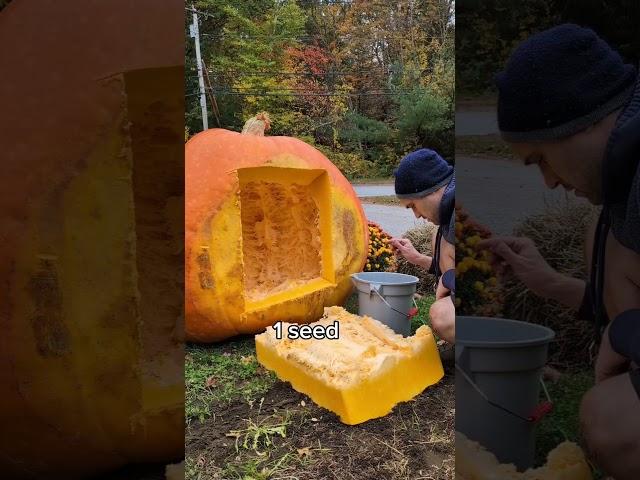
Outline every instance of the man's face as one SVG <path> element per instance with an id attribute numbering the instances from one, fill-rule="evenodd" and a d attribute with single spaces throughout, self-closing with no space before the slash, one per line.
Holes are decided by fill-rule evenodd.
<path id="1" fill-rule="evenodd" d="M 416 218 L 423 218 L 435 224 L 439 224 L 439 217 L 440 203 L 444 187 L 443 187 L 437 191 L 418 199 L 400 199 L 401 205 L 412 210 Z"/>
<path id="2" fill-rule="evenodd" d="M 516 155 L 522 159 L 526 165 L 538 165 L 548 187 L 552 189 L 562 185 L 567 191 L 573 191 L 576 196 L 586 198 L 593 204 L 598 205 L 602 203 L 602 165 L 608 139 L 615 122 L 614 115 L 591 127 L 570 137 L 559 140 L 537 143 L 511 143 L 512 148 Z"/>

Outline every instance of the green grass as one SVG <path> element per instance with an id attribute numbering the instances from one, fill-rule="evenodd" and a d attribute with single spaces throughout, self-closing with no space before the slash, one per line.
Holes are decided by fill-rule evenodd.
<path id="1" fill-rule="evenodd" d="M 242 400 L 252 403 L 257 401 L 275 384 L 277 377 L 272 373 L 262 368 L 256 360 L 253 336 L 236 339 L 215 345 L 188 345 L 186 349 L 185 368 L 186 397 L 185 404 L 185 413 L 188 424 L 195 420 L 203 421 L 212 415 L 212 405 Z M 420 325 L 428 324 L 428 315 L 429 309 L 435 298 L 431 295 L 418 300 L 419 313 L 412 320 L 412 335 Z M 358 310 L 357 294 L 353 293 L 346 301 L 345 310 L 357 314 Z"/>
<path id="2" fill-rule="evenodd" d="M 497 102 L 497 93 L 489 91 L 481 93 L 477 92 L 460 92 L 456 91 L 456 109 L 463 110 L 477 108 L 479 107 L 484 109 L 489 108 L 495 109 Z"/>
<path id="3" fill-rule="evenodd" d="M 301 461 L 294 456 L 296 455 L 289 452 L 279 458 L 275 459 L 268 456 L 261 458 L 251 458 L 238 465 L 228 465 L 224 472 L 225 478 L 241 480 L 271 480 L 276 478 L 285 479 L 297 477 L 282 476 L 278 474 L 287 467 L 292 464 Z"/>
<path id="4" fill-rule="evenodd" d="M 358 313 L 358 296 L 357 292 L 355 292 L 349 296 L 346 301 L 344 307 L 349 313 L 356 314 Z"/>
<path id="5" fill-rule="evenodd" d="M 435 301 L 435 295 L 427 295 L 422 298 L 416 302 L 418 306 L 418 314 L 412 318 L 411 325 L 411 330 L 412 336 L 415 332 L 420 326 L 425 325 L 430 326 L 429 310 L 431 306 Z"/>
<path id="6" fill-rule="evenodd" d="M 487 135 L 480 135 L 458 136 L 455 140 L 456 155 L 480 156 L 497 157 L 512 160 L 517 160 L 508 144 L 505 143 L 498 134 L 491 134 Z"/>
<path id="7" fill-rule="evenodd" d="M 536 464 L 543 464 L 546 460 L 546 454 L 566 439 L 580 444 L 580 435 L 579 412 L 581 400 L 584 394 L 594 383 L 592 371 L 574 373 L 565 373 L 556 383 L 547 383 L 549 394 L 554 405 L 553 411 L 541 421 L 537 428 L 536 443 Z"/>
<path id="8" fill-rule="evenodd" d="M 195 419 L 202 421 L 211 415 L 210 406 L 215 403 L 231 402 L 238 399 L 253 401 L 268 391 L 277 379 L 274 374 L 263 369 L 258 363 L 255 357 L 255 350 L 253 337 L 246 337 L 210 346 L 188 345 L 186 350 L 185 369 L 186 397 L 185 412 L 188 423 Z"/>
<path id="9" fill-rule="evenodd" d="M 394 195 L 390 196 L 381 196 L 365 197 L 361 197 L 360 199 L 362 203 L 366 203 L 386 205 L 400 205 L 399 199 Z"/>
<path id="10" fill-rule="evenodd" d="M 373 177 L 359 178 L 354 178 L 351 183 L 355 185 L 366 184 L 394 184 L 394 177 L 381 177 L 371 176 Z"/>
<path id="11" fill-rule="evenodd" d="M 273 438 L 277 436 L 286 438 L 287 427 L 292 423 L 288 417 L 280 419 L 276 422 L 261 421 L 257 423 L 250 419 L 247 422 L 246 428 L 231 431 L 227 435 L 235 438 L 235 444 L 236 452 L 239 451 L 240 447 L 258 452 L 258 449 L 266 449 L 273 445 Z"/>

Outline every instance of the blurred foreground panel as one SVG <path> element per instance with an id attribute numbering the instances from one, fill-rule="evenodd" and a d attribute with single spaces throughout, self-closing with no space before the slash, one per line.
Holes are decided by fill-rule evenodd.
<path id="1" fill-rule="evenodd" d="M 29 0 L 11 3 L 0 11 L 0 57 L 4 79 L 0 85 L 2 165 L 0 180 L 0 326 L 0 468 L 5 479 L 83 478 L 134 463 L 178 461 L 184 455 L 183 304 L 183 23 L 184 3 L 176 1 L 71 1 Z"/>

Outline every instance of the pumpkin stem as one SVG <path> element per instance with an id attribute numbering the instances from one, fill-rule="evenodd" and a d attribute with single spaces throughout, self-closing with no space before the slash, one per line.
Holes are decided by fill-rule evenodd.
<path id="1" fill-rule="evenodd" d="M 245 124 L 241 133 L 244 134 L 260 136 L 264 136 L 264 133 L 270 129 L 270 120 L 269 116 L 267 112 L 260 112 L 255 116 L 249 119 Z"/>

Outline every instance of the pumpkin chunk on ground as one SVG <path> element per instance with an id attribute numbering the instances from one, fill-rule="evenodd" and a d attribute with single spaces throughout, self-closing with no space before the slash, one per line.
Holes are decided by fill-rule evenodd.
<path id="1" fill-rule="evenodd" d="M 377 320 L 350 314 L 340 307 L 327 307 L 322 319 L 310 325 L 332 325 L 336 319 L 339 323 L 339 339 L 289 340 L 286 336 L 288 324 L 282 323 L 283 339 L 277 339 L 275 328 L 269 327 L 265 333 L 256 336 L 257 358 L 262 365 L 276 373 L 280 379 L 291 383 L 294 389 L 306 394 L 319 405 L 336 413 L 344 424 L 357 424 L 375 418 L 387 415 L 397 403 L 410 400 L 429 386 L 438 382 L 444 373 L 433 335 L 429 327 L 421 326 L 413 337 L 404 338 Z"/>
<path id="2" fill-rule="evenodd" d="M 513 464 L 500 464 L 495 455 L 485 449 L 478 443 L 469 439 L 462 433 L 456 431 L 456 479 L 465 480 L 590 480 L 592 475 L 583 452 L 574 442 L 564 441 L 548 454 L 546 464 L 538 468 L 528 470 L 524 472 L 518 472 Z"/>

